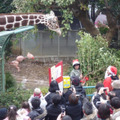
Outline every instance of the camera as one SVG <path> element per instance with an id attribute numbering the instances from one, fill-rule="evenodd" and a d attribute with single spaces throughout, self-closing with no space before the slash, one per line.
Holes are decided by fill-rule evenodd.
<path id="1" fill-rule="evenodd" d="M 61 106 L 61 113 L 64 114 L 65 110 L 65 108 Z"/>
<path id="2" fill-rule="evenodd" d="M 104 92 L 107 91 L 107 88 L 104 88 L 103 90 Z"/>
<path id="3" fill-rule="evenodd" d="M 58 95 L 60 91 L 58 90 L 56 90 L 56 92 Z"/>

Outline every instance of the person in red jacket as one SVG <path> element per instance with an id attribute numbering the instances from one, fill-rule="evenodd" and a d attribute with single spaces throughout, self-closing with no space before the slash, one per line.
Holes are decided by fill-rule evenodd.
<path id="1" fill-rule="evenodd" d="M 112 89 L 112 88 L 111 84 L 113 80 L 118 80 L 117 73 L 117 68 L 113 66 L 109 66 L 106 72 L 106 74 L 108 74 L 107 78 L 106 76 L 104 82 L 103 83 L 104 87 L 108 87 L 110 92 Z"/>

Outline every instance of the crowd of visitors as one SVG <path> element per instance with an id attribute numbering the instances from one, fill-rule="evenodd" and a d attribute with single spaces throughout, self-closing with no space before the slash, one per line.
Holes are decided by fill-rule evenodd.
<path id="1" fill-rule="evenodd" d="M 86 92 L 83 88 L 81 84 L 82 74 L 80 70 L 80 65 L 78 61 L 76 59 L 73 64 L 73 69 L 70 75 L 71 79 L 71 86 L 67 91 L 61 92 L 58 85 L 57 81 L 55 80 L 51 82 L 49 88 L 48 92 L 44 97 L 43 95 L 40 89 L 41 88 L 35 88 L 33 93 L 30 97 L 28 101 L 23 102 L 21 108 L 17 110 L 16 106 L 14 105 L 9 106 L 9 109 L 3 108 L 0 109 L 0 120 L 120 120 L 120 81 L 118 77 L 117 76 L 117 68 L 113 66 L 109 66 L 106 71 L 105 75 L 105 79 L 103 83 L 99 81 L 96 85 L 96 91 L 91 99 L 87 99 Z"/>

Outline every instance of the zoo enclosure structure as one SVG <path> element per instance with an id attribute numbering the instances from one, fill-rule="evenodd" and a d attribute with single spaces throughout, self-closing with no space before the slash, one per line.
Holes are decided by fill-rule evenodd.
<path id="1" fill-rule="evenodd" d="M 5 50 L 6 46 L 11 38 L 12 38 L 12 35 L 26 31 L 34 28 L 34 26 L 29 26 L 25 27 L 21 27 L 17 29 L 10 31 L 6 31 L 0 32 L 0 92 L 4 92 L 5 90 L 5 72 L 4 68 L 5 60 Z"/>

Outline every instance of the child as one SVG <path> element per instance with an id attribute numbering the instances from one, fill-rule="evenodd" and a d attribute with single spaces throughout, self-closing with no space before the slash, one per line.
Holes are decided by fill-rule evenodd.
<path id="1" fill-rule="evenodd" d="M 73 59 L 73 69 L 70 74 L 70 78 L 72 81 L 75 77 L 79 77 L 80 81 L 81 80 L 83 76 L 82 75 L 81 71 L 80 70 L 80 64 L 78 60 L 79 59 L 75 59 L 74 61 Z"/>
<path id="2" fill-rule="evenodd" d="M 33 96 L 32 94 L 28 101 L 28 102 L 30 106 L 31 111 L 32 110 L 32 106 L 31 102 L 34 97 L 38 97 L 39 98 L 41 102 L 40 106 L 42 109 L 46 109 L 47 102 L 46 102 L 45 98 L 44 98 L 42 93 L 40 89 L 39 88 L 35 88 L 34 91 Z"/>

